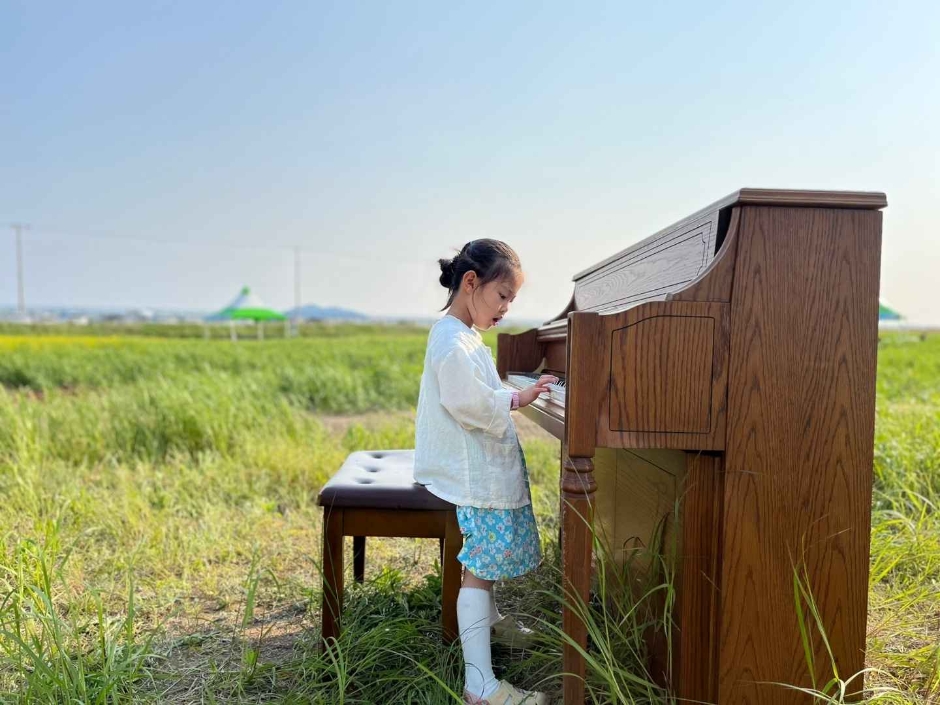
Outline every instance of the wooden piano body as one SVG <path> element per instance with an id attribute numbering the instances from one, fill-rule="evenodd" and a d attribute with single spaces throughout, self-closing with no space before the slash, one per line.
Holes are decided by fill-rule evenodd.
<path id="1" fill-rule="evenodd" d="M 525 333 L 498 335 L 497 366 L 507 387 L 510 373 L 556 372 L 566 380 L 564 408 L 539 399 L 523 412 L 562 441 L 562 550 L 565 584 L 587 600 L 591 576 L 591 523 L 616 556 L 626 556 L 636 545 L 656 545 L 655 532 L 668 525 L 679 547 L 672 555 L 676 599 L 670 659 L 657 658 L 650 666 L 677 697 L 701 702 L 769 705 L 811 702 L 809 697 L 772 683 L 812 687 L 794 594 L 794 575 L 811 590 L 840 676 L 846 678 L 864 668 L 869 558 L 880 254 L 883 194 L 744 189 L 576 275 L 572 301 L 558 318 Z M 565 649 L 565 703 L 584 702 L 584 664 L 574 647 Z M 820 633 L 810 625 L 809 639 L 819 685 L 833 678 L 833 664 Z M 564 630 L 583 646 L 586 628 L 566 609 Z"/>

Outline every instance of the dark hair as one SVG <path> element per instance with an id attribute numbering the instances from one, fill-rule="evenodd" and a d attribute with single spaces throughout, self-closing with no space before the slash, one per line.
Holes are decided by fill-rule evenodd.
<path id="1" fill-rule="evenodd" d="M 464 275 L 469 271 L 475 272 L 483 284 L 505 278 L 521 269 L 519 257 L 511 247 L 502 241 L 490 239 L 477 239 L 466 244 L 453 259 L 438 259 L 441 269 L 440 284 L 449 290 L 449 296 L 443 310 L 452 304 Z"/>

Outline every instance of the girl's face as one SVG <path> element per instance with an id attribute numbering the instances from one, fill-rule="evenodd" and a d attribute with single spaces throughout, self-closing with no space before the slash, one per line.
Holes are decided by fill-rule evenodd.
<path id="1" fill-rule="evenodd" d="M 511 304 L 515 298 L 524 281 L 522 272 L 516 272 L 508 277 L 481 285 L 479 277 L 473 271 L 465 273 L 461 289 L 461 297 L 466 305 L 467 312 L 472 320 L 474 326 L 481 330 L 486 330 L 497 325 L 508 312 Z"/>

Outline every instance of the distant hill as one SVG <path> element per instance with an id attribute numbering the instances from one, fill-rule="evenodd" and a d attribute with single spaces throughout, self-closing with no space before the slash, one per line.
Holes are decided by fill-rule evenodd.
<path id="1" fill-rule="evenodd" d="M 303 320 L 339 320 L 362 321 L 369 320 L 370 317 L 359 312 L 337 307 L 321 307 L 311 304 L 284 311 L 284 315 L 291 319 L 297 316 Z"/>

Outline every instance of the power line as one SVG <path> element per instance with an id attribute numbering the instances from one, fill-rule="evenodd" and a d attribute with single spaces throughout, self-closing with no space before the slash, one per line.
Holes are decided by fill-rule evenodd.
<path id="1" fill-rule="evenodd" d="M 313 259 L 323 257 L 330 257 L 362 262 L 380 263 L 384 265 L 399 266 L 405 265 L 426 267 L 435 262 L 432 258 L 425 260 L 396 258 L 383 255 L 369 255 L 323 250 L 306 249 L 299 246 L 290 247 L 278 245 L 245 245 L 226 243 L 206 243 L 175 239 L 166 240 L 142 236 L 123 236 L 113 233 L 66 232 L 37 228 L 33 225 L 12 222 L 7 224 L 15 232 L 18 288 L 18 308 L 19 316 L 25 319 L 26 313 L 24 278 L 23 231 L 30 231 L 31 242 L 46 239 L 73 241 L 78 240 L 92 241 L 101 240 L 131 244 L 135 243 L 167 247 L 183 247 L 216 250 L 287 253 L 292 251 L 294 259 L 294 293 L 295 307 L 298 317 L 302 303 L 302 254 L 308 254 Z"/>
<path id="2" fill-rule="evenodd" d="M 107 233 L 68 233 L 32 228 L 33 238 L 104 240 L 121 242 L 131 244 L 135 243 L 162 246 L 177 246 L 210 249 L 223 249 L 233 251 L 276 251 L 284 253 L 292 252 L 324 257 L 333 257 L 358 261 L 364 261 L 394 264 L 421 265 L 426 266 L 436 261 L 432 258 L 424 259 L 399 258 L 385 255 L 370 256 L 357 253 L 340 252 L 321 249 L 309 249 L 296 246 L 292 247 L 283 245 L 246 245 L 226 243 L 202 243 L 184 240 L 150 238 L 139 236 L 124 236 Z"/>

